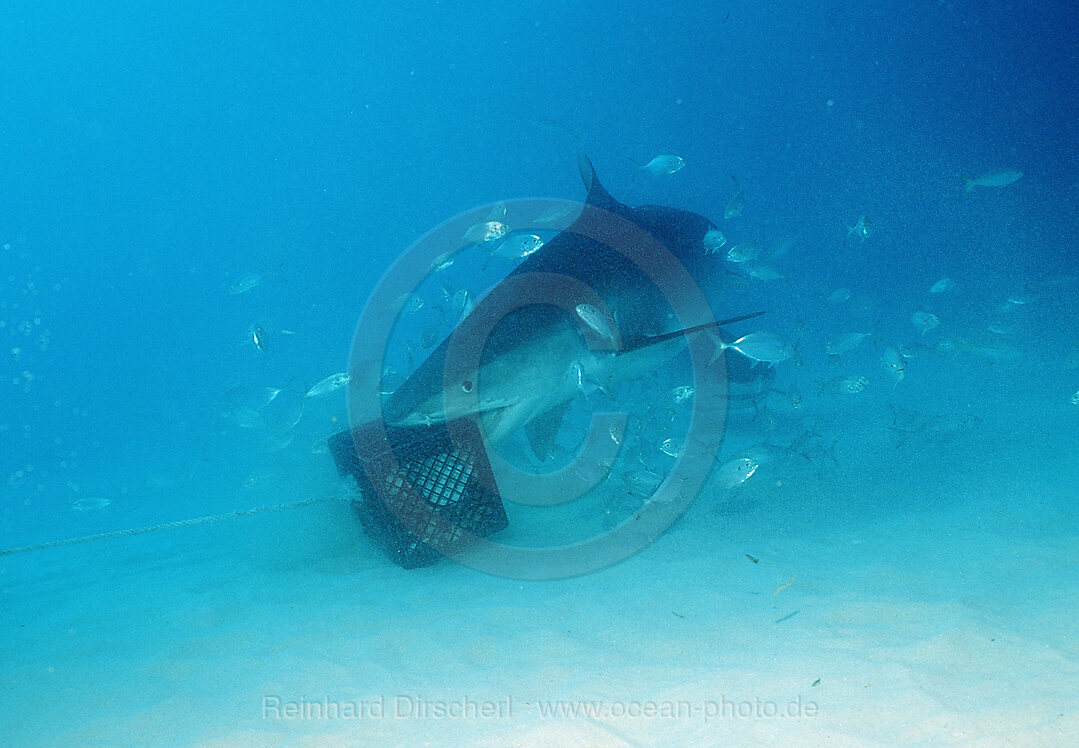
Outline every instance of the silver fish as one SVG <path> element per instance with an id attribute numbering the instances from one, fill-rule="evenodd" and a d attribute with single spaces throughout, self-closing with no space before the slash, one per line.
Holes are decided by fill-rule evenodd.
<path id="1" fill-rule="evenodd" d="M 609 395 L 607 390 L 603 383 L 597 380 L 589 371 L 586 367 L 585 361 L 579 360 L 571 364 L 570 375 L 574 386 L 586 397 L 597 391 Z"/>
<path id="2" fill-rule="evenodd" d="M 821 392 L 830 392 L 836 394 L 857 394 L 863 391 L 870 381 L 865 376 L 848 376 L 846 377 L 838 377 L 821 385 Z"/>
<path id="3" fill-rule="evenodd" d="M 262 427 L 265 423 L 260 411 L 275 401 L 282 392 L 281 388 L 271 387 L 259 387 L 233 386 L 220 396 L 214 404 L 214 410 L 223 418 L 242 428 L 255 428 Z"/>
<path id="4" fill-rule="evenodd" d="M 797 381 L 792 379 L 787 389 L 787 396 L 792 409 L 797 410 L 801 408 L 803 404 L 803 398 L 802 394 L 797 386 Z"/>
<path id="5" fill-rule="evenodd" d="M 512 234 L 508 236 L 493 250 L 491 254 L 518 261 L 526 258 L 541 248 L 544 243 L 540 237 L 534 234 Z"/>
<path id="6" fill-rule="evenodd" d="M 583 364 L 579 361 L 576 361 L 571 364 L 569 375 L 572 382 L 575 388 L 584 393 L 586 386 L 586 378 Z"/>
<path id="7" fill-rule="evenodd" d="M 835 465 L 839 464 L 835 456 L 835 450 L 838 440 L 833 440 L 829 445 L 823 435 L 808 430 L 794 439 L 786 449 L 788 456 L 799 456 L 810 461 L 815 461 L 827 456 Z"/>
<path id="8" fill-rule="evenodd" d="M 249 474 L 247 478 L 241 483 L 242 487 L 249 490 L 252 490 L 264 488 L 271 480 L 273 476 L 269 471 L 256 471 Z"/>
<path id="9" fill-rule="evenodd" d="M 1033 303 L 1039 298 L 1038 294 L 1030 292 L 1019 292 L 1008 297 L 1007 302 L 1017 306 L 1024 306 Z"/>
<path id="10" fill-rule="evenodd" d="M 848 226 L 848 231 L 847 236 L 844 242 L 844 246 L 849 246 L 854 239 L 860 244 L 868 238 L 871 232 L 872 222 L 867 219 L 865 215 L 861 215 L 857 221 L 853 226 Z"/>
<path id="11" fill-rule="evenodd" d="M 385 395 L 391 394 L 405 381 L 405 377 L 398 371 L 392 367 L 386 365 L 381 374 L 379 389 L 379 393 Z"/>
<path id="12" fill-rule="evenodd" d="M 923 416 L 913 411 L 903 412 L 894 409 L 896 420 L 891 429 L 898 434 L 896 449 L 902 447 L 911 441 L 915 435 L 922 444 L 943 444 L 953 440 L 958 435 L 969 430 L 980 422 L 979 417 L 969 414 L 946 414 L 930 417 Z"/>
<path id="13" fill-rule="evenodd" d="M 240 406 L 222 415 L 224 415 L 237 426 L 243 429 L 261 429 L 266 427 L 266 421 L 257 409 L 247 406 Z"/>
<path id="14" fill-rule="evenodd" d="M 440 272 L 448 268 L 454 263 L 458 249 L 455 248 L 440 254 L 433 260 L 429 268 L 429 272 Z"/>
<path id="15" fill-rule="evenodd" d="M 673 389 L 670 394 L 675 404 L 682 404 L 694 396 L 694 388 L 689 385 L 683 385 Z"/>
<path id="16" fill-rule="evenodd" d="M 685 165 L 685 159 L 676 155 L 659 155 L 650 160 L 648 163 L 643 165 L 644 169 L 655 175 L 673 174 L 682 169 Z"/>
<path id="17" fill-rule="evenodd" d="M 730 262 L 738 264 L 752 261 L 757 259 L 765 248 L 759 243 L 751 241 L 739 243 L 728 250 L 726 258 Z"/>
<path id="18" fill-rule="evenodd" d="M 727 462 L 716 471 L 716 482 L 723 488 L 730 489 L 742 484 L 751 477 L 759 467 L 759 463 L 748 457 L 744 457 Z"/>
<path id="19" fill-rule="evenodd" d="M 264 282 L 264 276 L 260 273 L 251 273 L 242 277 L 235 283 L 230 286 L 229 291 L 230 295 L 237 295 L 245 293 L 258 286 Z"/>
<path id="20" fill-rule="evenodd" d="M 550 225 L 563 223 L 574 211 L 576 206 L 573 203 L 567 202 L 561 205 L 556 205 L 546 210 L 534 219 L 534 224 Z"/>
<path id="21" fill-rule="evenodd" d="M 72 509 L 82 512 L 100 510 L 109 506 L 113 503 L 111 499 L 100 497 L 94 497 L 92 498 L 86 498 L 78 499 L 72 502 Z"/>
<path id="22" fill-rule="evenodd" d="M 248 340 L 254 345 L 256 349 L 262 353 L 266 353 L 267 339 L 267 335 L 264 329 L 259 324 L 253 324 L 248 331 Z"/>
<path id="23" fill-rule="evenodd" d="M 261 396 L 261 407 L 268 405 L 276 399 L 278 395 L 280 395 L 283 390 L 281 388 L 271 387 L 263 387 L 259 393 Z"/>
<path id="24" fill-rule="evenodd" d="M 669 456 L 677 458 L 682 450 L 680 446 L 673 438 L 668 438 L 661 442 L 659 446 L 660 451 Z"/>
<path id="25" fill-rule="evenodd" d="M 922 335 L 940 326 L 940 319 L 934 314 L 922 311 L 917 311 L 911 315 L 911 321 L 914 327 L 919 330 Z"/>
<path id="26" fill-rule="evenodd" d="M 950 355 L 955 354 L 957 348 L 957 344 L 955 340 L 949 338 L 945 338 L 938 341 L 933 348 L 935 352 L 941 355 Z"/>
<path id="27" fill-rule="evenodd" d="M 612 319 L 598 310 L 597 308 L 589 304 L 579 304 L 575 308 L 578 317 L 602 338 L 616 344 L 616 339 L 615 332 L 611 325 Z"/>
<path id="28" fill-rule="evenodd" d="M 850 299 L 852 292 L 846 288 L 840 288 L 831 293 L 827 298 L 828 303 L 835 304 L 842 303 Z"/>
<path id="29" fill-rule="evenodd" d="M 265 447 L 267 451 L 279 451 L 290 445 L 295 437 L 295 432 L 287 429 L 286 430 L 272 434 L 265 440 Z"/>
<path id="30" fill-rule="evenodd" d="M 987 344 L 975 341 L 957 341 L 954 346 L 954 351 L 963 352 L 988 359 L 1001 361 L 1006 360 L 1015 360 L 1022 357 L 1022 353 L 1018 348 L 1008 345 Z"/>
<path id="31" fill-rule="evenodd" d="M 436 323 L 426 327 L 421 331 L 419 339 L 419 345 L 421 349 L 428 349 L 433 347 L 440 342 L 445 336 L 445 332 L 444 327 Z"/>
<path id="32" fill-rule="evenodd" d="M 452 296 L 450 300 L 453 314 L 458 321 L 464 319 L 472 309 L 473 305 L 473 301 L 471 296 L 467 289 L 458 289 Z"/>
<path id="33" fill-rule="evenodd" d="M 1070 398 L 1070 403 L 1073 405 L 1079 406 L 1079 390 Z"/>
<path id="34" fill-rule="evenodd" d="M 351 377 L 349 373 L 342 372 L 331 375 L 322 380 L 310 388 L 305 395 L 307 398 L 320 396 L 333 392 L 349 383 Z"/>
<path id="35" fill-rule="evenodd" d="M 235 404 L 245 404 L 255 409 L 259 409 L 272 403 L 283 390 L 275 387 L 257 387 L 251 388 L 233 387 L 222 398 L 228 398 Z"/>
<path id="36" fill-rule="evenodd" d="M 663 481 L 663 476 L 651 471 L 645 470 L 635 470 L 626 472 L 622 475 L 622 479 L 626 484 L 629 491 L 634 494 L 644 496 L 651 496 Z"/>
<path id="37" fill-rule="evenodd" d="M 750 277 L 764 282 L 783 279 L 785 276 L 768 266 L 756 263 L 746 263 L 745 270 Z"/>
<path id="38" fill-rule="evenodd" d="M 472 244 L 484 244 L 495 241 L 502 238 L 508 234 L 510 230 L 508 226 L 500 221 L 485 221 L 474 225 L 467 230 L 463 238 Z"/>
<path id="39" fill-rule="evenodd" d="M 929 290 L 930 293 L 939 294 L 950 292 L 955 290 L 955 284 L 953 280 L 949 278 L 943 278 L 931 286 Z"/>
<path id="40" fill-rule="evenodd" d="M 964 175 L 960 175 L 965 183 L 965 192 L 970 192 L 976 187 L 994 187 L 998 188 L 1010 185 L 1017 181 L 1023 176 L 1023 172 L 1011 169 L 1001 169 L 988 172 L 976 177 L 968 177 Z"/>
<path id="41" fill-rule="evenodd" d="M 777 335 L 769 332 L 757 332 L 742 337 L 732 343 L 720 343 L 721 347 L 733 349 L 747 358 L 768 363 L 776 363 L 784 361 L 794 356 L 794 350 L 788 343 Z"/>
<path id="42" fill-rule="evenodd" d="M 579 360 L 572 363 L 569 370 L 569 377 L 573 387 L 587 397 L 597 391 L 606 393 L 604 386 L 588 373 L 584 363 Z"/>
<path id="43" fill-rule="evenodd" d="M 882 355 L 882 363 L 888 373 L 897 385 L 904 378 L 906 369 L 906 362 L 898 350 L 888 345 L 885 349 Z"/>
<path id="44" fill-rule="evenodd" d="M 706 232 L 703 242 L 706 254 L 715 254 L 726 244 L 727 240 L 724 234 L 717 230 L 713 229 Z"/>
<path id="45" fill-rule="evenodd" d="M 830 356 L 837 356 L 850 351 L 857 347 L 862 341 L 871 336 L 871 333 L 852 332 L 841 335 L 826 343 L 825 350 L 826 354 Z"/>
<path id="46" fill-rule="evenodd" d="M 736 187 L 736 193 L 729 201 L 726 206 L 724 212 L 724 219 L 726 220 L 740 216 L 744 208 L 745 202 L 745 194 L 743 189 L 736 178 L 732 176 L 734 182 Z"/>

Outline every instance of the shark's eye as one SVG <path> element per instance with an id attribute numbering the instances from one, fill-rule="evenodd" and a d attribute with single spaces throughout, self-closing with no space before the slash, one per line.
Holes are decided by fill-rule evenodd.
<path id="1" fill-rule="evenodd" d="M 464 380 L 461 385 L 462 391 L 467 394 L 472 392 L 474 387 L 472 380 Z"/>

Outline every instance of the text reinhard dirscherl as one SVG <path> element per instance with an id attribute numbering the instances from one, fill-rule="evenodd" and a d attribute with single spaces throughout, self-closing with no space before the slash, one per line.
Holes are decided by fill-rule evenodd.
<path id="1" fill-rule="evenodd" d="M 298 699 L 288 699 L 275 695 L 265 695 L 262 699 L 262 719 L 294 721 L 409 719 L 432 720 L 509 719 L 524 713 L 555 719 L 606 719 L 613 718 L 674 719 L 702 719 L 706 722 L 728 719 L 755 719 L 815 717 L 819 712 L 819 705 L 814 701 L 797 698 L 784 703 L 759 699 L 734 700 L 721 697 L 716 700 L 693 701 L 642 700 L 610 701 L 588 700 L 544 700 L 516 702 L 509 696 L 493 699 L 477 699 L 467 696 L 448 698 L 426 698 L 414 695 L 378 696 L 367 699 L 312 699 L 302 696 Z"/>

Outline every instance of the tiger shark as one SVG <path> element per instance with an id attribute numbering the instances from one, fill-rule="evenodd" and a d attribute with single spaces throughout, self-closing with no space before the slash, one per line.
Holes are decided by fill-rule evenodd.
<path id="1" fill-rule="evenodd" d="M 723 282 L 723 269 L 706 250 L 705 236 L 718 227 L 702 215 L 670 207 L 650 206 L 630 207 L 616 200 L 601 184 L 589 159 L 581 155 L 578 166 L 588 196 L 579 217 L 522 262 L 475 305 L 450 334 L 383 404 L 382 417 L 387 425 L 403 427 L 440 424 L 467 417 L 480 424 L 488 444 L 497 444 L 522 428 L 537 458 L 546 459 L 569 403 L 583 391 L 609 388 L 620 381 L 654 375 L 666 361 L 685 349 L 687 339 L 700 333 L 714 334 L 714 328 L 753 317 L 762 312 L 716 321 L 709 299 Z"/>

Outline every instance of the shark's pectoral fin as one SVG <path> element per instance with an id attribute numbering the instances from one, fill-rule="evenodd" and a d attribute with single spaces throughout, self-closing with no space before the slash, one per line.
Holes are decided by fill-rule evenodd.
<path id="1" fill-rule="evenodd" d="M 711 322 L 657 335 L 641 335 L 623 338 L 619 354 L 629 353 L 644 348 L 662 343 L 697 331 L 708 330 L 761 316 L 766 313 L 762 311 L 722 320 Z"/>
<path id="2" fill-rule="evenodd" d="M 525 434 L 536 457 L 541 460 L 545 460 L 550 457 L 558 431 L 570 404 L 568 401 L 555 406 L 526 423 L 524 427 Z"/>

